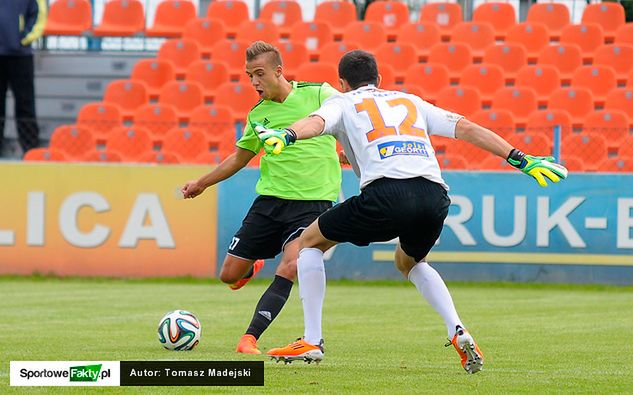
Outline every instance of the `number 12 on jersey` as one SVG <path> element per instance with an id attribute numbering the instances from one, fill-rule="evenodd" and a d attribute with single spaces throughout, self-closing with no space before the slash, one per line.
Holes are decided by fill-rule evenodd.
<path id="1" fill-rule="evenodd" d="M 373 129 L 366 134 L 369 143 L 382 137 L 400 134 L 421 137 L 427 137 L 425 130 L 412 125 L 417 121 L 417 109 L 414 103 L 409 98 L 401 97 L 385 101 L 390 107 L 405 106 L 406 110 L 406 116 L 397 128 L 385 125 L 384 118 L 374 98 L 365 98 L 359 103 L 355 105 L 356 110 L 358 113 L 366 111 L 368 115 Z"/>

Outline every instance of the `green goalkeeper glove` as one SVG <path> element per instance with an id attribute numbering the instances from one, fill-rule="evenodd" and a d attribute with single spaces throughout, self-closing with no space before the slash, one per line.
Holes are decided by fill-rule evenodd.
<path id="1" fill-rule="evenodd" d="M 258 123 L 254 123 L 253 127 L 258 134 L 259 139 L 264 142 L 265 146 L 272 147 L 272 151 L 266 150 L 268 152 L 272 152 L 272 154 L 277 155 L 287 146 L 295 143 L 297 136 L 295 131 L 289 128 L 283 129 L 269 129 Z"/>
<path id="2" fill-rule="evenodd" d="M 563 166 L 554 162 L 554 157 L 543 157 L 527 155 L 517 149 L 513 149 L 508 156 L 507 162 L 524 173 L 536 179 L 536 180 L 542 188 L 547 186 L 546 178 L 555 183 L 566 178 L 568 173 L 567 169 Z"/>

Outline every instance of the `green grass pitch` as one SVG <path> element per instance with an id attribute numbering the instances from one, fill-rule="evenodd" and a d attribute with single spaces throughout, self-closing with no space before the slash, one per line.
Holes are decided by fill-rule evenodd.
<path id="1" fill-rule="evenodd" d="M 409 283 L 372 283 L 329 282 L 327 290 L 324 323 L 327 356 L 319 366 L 296 362 L 290 365 L 277 364 L 263 357 L 239 355 L 233 352 L 237 341 L 249 323 L 256 302 L 269 282 L 261 279 L 234 293 L 216 280 L 130 280 L 66 279 L 1 277 L 0 282 L 0 392 L 4 394 L 31 393 L 72 394 L 95 393 L 181 394 L 220 393 L 330 393 L 403 393 L 492 393 L 496 394 L 575 393 L 631 393 L 633 386 L 633 366 L 631 338 L 633 331 L 633 288 L 496 284 L 448 284 L 462 319 L 474 335 L 486 357 L 484 371 L 472 376 L 462 371 L 456 351 L 443 347 L 446 335 L 442 321 Z M 265 360 L 265 387 L 129 387 L 123 388 L 9 387 L 9 360 L 156 360 L 161 359 L 196 360 Z M 161 348 L 156 335 L 157 322 L 165 312 L 178 308 L 187 309 L 197 314 L 203 325 L 202 339 L 198 348 L 190 352 L 171 352 Z M 302 335 L 303 320 L 296 286 L 285 309 L 260 340 L 262 350 L 284 345 Z"/>

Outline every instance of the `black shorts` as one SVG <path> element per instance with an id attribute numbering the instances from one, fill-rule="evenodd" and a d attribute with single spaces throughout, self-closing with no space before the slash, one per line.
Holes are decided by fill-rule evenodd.
<path id="1" fill-rule="evenodd" d="M 360 195 L 348 199 L 320 216 L 318 222 L 321 233 L 329 240 L 339 242 L 349 242 L 359 246 L 368 246 L 371 242 L 386 241 L 399 237 L 401 246 L 405 253 L 418 261 L 422 260 L 428 253 L 440 235 L 450 202 L 447 192 L 442 186 L 422 177 L 407 179 L 394 179 L 384 178 L 373 181 L 363 189 Z"/>
<path id="2" fill-rule="evenodd" d="M 287 243 L 299 237 L 302 231 L 324 212 L 333 206 L 331 201 L 309 201 L 287 200 L 269 196 L 258 196 L 253 203 L 242 223 L 241 227 L 234 236 L 228 249 L 228 253 L 237 257 L 251 260 L 272 258 L 281 252 Z"/>

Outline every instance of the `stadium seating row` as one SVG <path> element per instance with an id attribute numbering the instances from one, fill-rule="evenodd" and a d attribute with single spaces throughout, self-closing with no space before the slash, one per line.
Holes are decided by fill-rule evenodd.
<path id="1" fill-rule="evenodd" d="M 180 37 L 184 26 L 198 14 L 195 5 L 188 0 L 167 0 L 160 3 L 156 10 L 154 24 L 146 29 L 143 5 L 139 0 L 112 0 L 106 3 L 101 24 L 93 28 L 93 33 L 98 36 L 130 36 L 143 33 L 148 36 Z M 83 34 L 92 28 L 92 12 L 89 0 L 57 0 L 51 6 L 48 24 L 44 33 L 51 35 L 76 35 Z M 411 21 L 408 5 L 399 1 L 371 2 L 366 10 L 365 21 L 378 23 L 385 28 L 388 35 L 394 37 L 401 26 Z M 512 4 L 499 2 L 478 4 L 473 13 L 472 22 L 491 24 L 496 38 L 502 40 L 516 23 L 516 14 Z M 297 1 L 273 0 L 263 5 L 258 21 L 271 23 L 279 30 L 282 37 L 287 37 L 291 32 L 295 23 L 303 21 L 301 6 Z M 588 4 L 582 15 L 582 23 L 595 23 L 602 27 L 607 41 L 613 41 L 618 28 L 625 23 L 624 8 L 617 2 Z M 566 26 L 570 24 L 569 10 L 565 5 L 556 3 L 540 3 L 531 5 L 526 21 L 543 23 L 553 39 L 558 39 Z M 334 34 L 339 37 L 350 23 L 357 21 L 356 7 L 353 3 L 344 1 L 327 1 L 316 6 L 314 22 L 324 22 L 331 25 Z M 463 11 L 459 3 L 426 3 L 421 8 L 418 21 L 434 23 L 438 26 L 443 36 L 450 36 L 454 27 L 463 21 Z M 240 24 L 249 20 L 248 8 L 245 2 L 237 0 L 211 2 L 206 13 L 207 17 L 221 19 L 229 28 L 229 34 L 234 35 L 242 30 L 237 28 Z"/>

